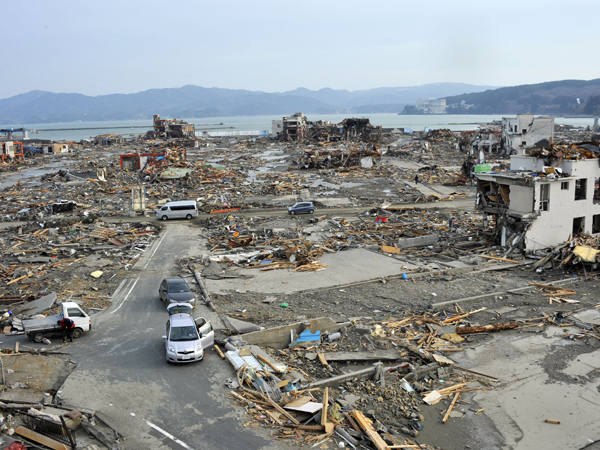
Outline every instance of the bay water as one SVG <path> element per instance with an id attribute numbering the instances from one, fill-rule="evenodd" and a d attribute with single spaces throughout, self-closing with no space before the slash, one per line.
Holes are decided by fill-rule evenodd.
<path id="1" fill-rule="evenodd" d="M 335 124 L 342 122 L 346 118 L 369 118 L 372 125 L 387 128 L 411 128 L 415 131 L 421 131 L 427 128 L 438 129 L 449 129 L 453 131 L 461 131 L 476 130 L 483 125 L 496 121 L 501 121 L 502 117 L 516 117 L 516 115 L 400 115 L 391 113 L 357 115 L 347 114 L 328 114 L 324 115 L 306 114 L 308 120 L 314 122 L 321 120 L 331 122 Z M 11 129 L 22 128 L 40 130 L 39 133 L 30 133 L 30 138 L 48 139 L 55 141 L 78 141 L 105 134 L 120 134 L 128 136 L 143 134 L 152 129 L 152 119 L 144 120 L 89 122 L 80 121 L 65 123 L 53 123 L 10 125 L 6 126 L 0 124 L 0 129 Z M 266 131 L 270 134 L 273 120 L 282 120 L 282 115 L 272 115 L 270 116 L 246 116 L 224 117 L 194 118 L 182 118 L 186 122 L 195 124 L 197 131 Z M 594 118 L 570 118 L 556 117 L 554 123 L 579 127 L 593 126 Z M 20 135 L 15 134 L 16 141 Z"/>

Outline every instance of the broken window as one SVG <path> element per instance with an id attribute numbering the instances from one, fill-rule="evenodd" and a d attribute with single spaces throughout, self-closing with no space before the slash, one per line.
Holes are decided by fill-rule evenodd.
<path id="1" fill-rule="evenodd" d="M 573 225 L 572 236 L 574 237 L 578 235 L 584 231 L 585 225 L 585 217 L 577 217 L 573 219 Z"/>
<path id="2" fill-rule="evenodd" d="M 569 182 L 561 182 L 561 190 L 568 190 L 569 188 Z"/>
<path id="3" fill-rule="evenodd" d="M 540 211 L 548 211 L 549 209 L 549 191 L 550 185 L 551 184 L 547 183 L 545 184 L 541 184 L 540 187 Z"/>
<path id="4" fill-rule="evenodd" d="M 593 202 L 595 204 L 600 204 L 600 177 L 596 177 L 594 181 L 594 185 Z"/>
<path id="5" fill-rule="evenodd" d="M 586 198 L 587 184 L 587 179 L 579 179 L 575 181 L 575 194 L 574 199 L 577 200 L 585 200 Z"/>
<path id="6" fill-rule="evenodd" d="M 600 214 L 593 216 L 592 229 L 592 233 L 595 234 L 600 233 Z"/>

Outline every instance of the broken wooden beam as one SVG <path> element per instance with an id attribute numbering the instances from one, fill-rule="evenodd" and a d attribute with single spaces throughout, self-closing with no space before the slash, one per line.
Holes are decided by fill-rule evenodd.
<path id="1" fill-rule="evenodd" d="M 521 324 L 518 322 L 511 322 L 507 323 L 497 324 L 480 326 L 468 327 L 456 327 L 456 334 L 465 334 L 483 332 L 490 332 L 499 331 L 517 328 Z"/>
<path id="2" fill-rule="evenodd" d="M 454 406 L 455 406 L 456 402 L 457 401 L 460 394 L 460 391 L 457 391 L 449 407 L 448 408 L 444 417 L 442 420 L 443 423 L 446 423 Z"/>

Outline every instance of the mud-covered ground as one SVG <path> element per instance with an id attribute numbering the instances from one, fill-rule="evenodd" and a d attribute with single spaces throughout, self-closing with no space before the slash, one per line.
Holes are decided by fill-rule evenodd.
<path id="1" fill-rule="evenodd" d="M 358 286 L 308 292 L 296 295 L 263 295 L 233 292 L 226 295 L 213 295 L 213 301 L 219 313 L 236 315 L 244 311 L 242 319 L 267 328 L 319 317 L 330 317 L 339 322 L 350 322 L 341 339 L 319 349 L 272 351 L 273 357 L 298 368 L 312 380 L 320 380 L 365 367 L 372 363 L 333 362 L 324 368 L 310 353 L 320 351 L 372 351 L 390 348 L 390 342 L 370 335 L 375 323 L 426 314 L 437 319 L 457 312 L 458 308 L 465 312 L 486 308 L 463 321 L 462 325 L 485 325 L 518 321 L 530 327 L 498 333 L 540 333 L 544 327 L 559 327 L 557 313 L 563 323 L 573 322 L 572 314 L 595 307 L 600 293 L 600 281 L 593 276 L 558 270 L 539 274 L 527 268 L 511 270 L 473 273 L 453 276 L 447 275 L 432 276 L 426 279 L 377 281 Z M 408 436 L 401 430 L 413 432 L 419 428 L 417 441 L 448 450 L 467 448 L 498 448 L 503 439 L 486 414 L 475 414 L 480 408 L 470 397 L 456 406 L 456 415 L 470 418 L 450 424 L 441 424 L 442 415 L 450 400 L 431 406 L 423 404 L 418 393 L 408 394 L 398 385 L 402 374 L 389 373 L 385 388 L 372 381 L 346 383 L 332 390 L 330 395 L 343 403 L 349 399 L 354 401 L 353 406 L 375 418 L 394 434 Z M 540 365 L 548 377 L 547 386 L 586 382 L 596 384 L 600 393 L 600 369 L 590 373 L 584 379 L 564 374 L 562 370 L 578 357 L 600 349 L 600 340 L 597 335 L 584 334 L 582 329 L 572 326 L 563 328 L 563 338 L 569 345 L 557 345 L 542 358 Z M 492 381 L 449 369 L 443 377 L 435 373 L 420 383 L 424 388 L 433 389 L 461 382 L 471 382 L 470 386 L 485 389 L 500 389 L 511 380 Z M 577 292 L 569 298 L 580 303 L 550 303 L 548 292 L 528 283 L 546 284 L 558 280 L 567 280 L 562 286 Z M 497 333 L 480 333 L 463 336 L 467 339 L 458 346 L 464 349 L 491 346 Z M 443 307 L 435 307 L 436 303 L 458 301 Z M 556 322 L 542 324 L 544 315 Z M 478 296 L 484 298 L 463 302 L 459 300 Z M 516 294 L 504 291 L 521 288 Z"/>

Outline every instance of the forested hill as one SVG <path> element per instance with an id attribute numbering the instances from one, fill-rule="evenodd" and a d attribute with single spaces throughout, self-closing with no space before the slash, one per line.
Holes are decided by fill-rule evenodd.
<path id="1" fill-rule="evenodd" d="M 530 113 L 545 115 L 600 115 L 600 79 L 588 80 L 567 80 L 500 88 L 476 93 L 464 94 L 446 97 L 447 114 L 507 114 Z"/>

